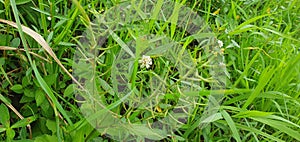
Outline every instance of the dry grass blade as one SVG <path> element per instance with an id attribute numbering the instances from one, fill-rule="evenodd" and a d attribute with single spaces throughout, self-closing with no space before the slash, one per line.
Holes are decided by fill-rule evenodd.
<path id="1" fill-rule="evenodd" d="M 71 77 L 73 81 L 83 89 L 85 88 L 72 76 L 62 64 L 50 47 L 48 44 L 40 34 L 39 34 L 27 27 L 22 25 L 22 30 L 27 34 L 37 41 L 43 48 L 43 49 L 47 51 L 47 52 L 56 62 L 63 70 L 67 75 Z M 17 28 L 17 24 L 15 22 L 9 21 L 2 19 L 0 19 L 0 22 L 7 24 L 13 27 Z"/>
<path id="2" fill-rule="evenodd" d="M 8 107 L 21 119 L 25 119 L 24 118 L 14 107 L 14 106 L 9 103 L 9 101 L 4 98 L 4 95 L 3 97 L 1 93 L 0 95 L 0 100 Z M 28 123 L 27 127 L 29 131 L 29 138 L 32 139 L 32 134 L 31 125 L 29 124 Z"/>
<path id="3" fill-rule="evenodd" d="M 16 48 L 12 47 L 4 46 L 0 46 L 0 50 L 16 50 L 25 51 L 25 49 Z M 33 52 L 28 52 L 31 54 L 47 62 L 51 62 L 49 60 Z"/>

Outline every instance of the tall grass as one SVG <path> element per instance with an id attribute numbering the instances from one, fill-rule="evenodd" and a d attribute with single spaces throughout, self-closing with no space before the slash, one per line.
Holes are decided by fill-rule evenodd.
<path id="1" fill-rule="evenodd" d="M 93 29 L 95 25 L 93 20 L 105 15 L 111 8 L 126 3 L 118 0 L 104 1 L 58 1 L 5 0 L 0 2 L 0 79 L 0 105 L 0 141 L 7 141 L 19 140 L 24 141 L 112 141 L 116 139 L 127 138 L 136 141 L 146 141 L 148 139 L 168 141 L 300 141 L 300 80 L 299 1 L 286 0 L 264 1 L 236 1 L 232 0 L 218 1 L 175 1 L 190 8 L 203 18 L 208 27 L 215 34 L 207 33 L 191 34 L 187 32 L 189 27 L 177 27 L 181 19 L 175 9 L 180 9 L 180 5 L 170 10 L 170 20 L 152 20 L 158 17 L 165 1 L 160 0 L 154 1 L 153 14 L 150 20 L 136 19 L 116 31 L 106 28 L 109 35 L 100 47 L 97 41 L 89 40 L 89 43 L 83 42 L 88 38 L 92 39 L 98 36 Z M 224 64 L 227 68 L 222 73 L 226 82 L 222 82 L 223 87 L 213 88 L 214 78 L 211 72 L 213 60 L 208 59 L 214 55 L 201 48 L 196 37 L 215 36 L 219 40 L 223 41 L 224 46 L 218 50 L 224 59 Z M 171 111 L 176 109 L 185 112 L 180 114 L 189 115 L 183 124 L 166 135 L 170 131 L 139 125 L 155 122 L 171 115 Z M 143 47 L 161 44 L 161 48 L 168 46 L 160 43 L 170 43 L 170 38 L 173 43 L 170 47 L 176 47 L 179 52 L 171 52 L 166 56 L 162 50 L 153 48 L 149 53 L 154 63 L 149 69 L 141 68 L 138 61 L 148 50 Z M 77 54 L 81 47 L 93 47 L 99 49 L 99 53 L 85 57 L 90 60 L 75 61 Z M 214 94 L 222 94 L 225 98 L 217 100 L 220 105 L 213 109 L 212 113 L 203 119 L 203 114 Z M 179 67 L 194 66 L 190 70 L 197 73 L 194 81 L 182 80 Z M 98 108 L 86 103 L 88 94 L 86 90 L 97 90 L 97 95 L 89 101 L 101 102 Z M 125 87 L 132 89 L 125 94 L 119 93 L 120 84 L 120 77 L 127 76 Z M 87 83 L 88 78 L 92 80 L 90 72 L 77 72 L 79 68 L 90 69 L 99 77 L 95 82 Z M 135 1 L 139 4 L 132 7 L 140 17 L 146 16 L 139 1 Z M 178 88 L 187 86 L 185 84 L 197 86 L 195 89 L 183 94 Z M 120 54 L 133 56 L 135 60 L 118 60 L 123 58 Z M 116 135 L 105 135 L 116 133 L 123 134 L 131 133 L 128 137 Z M 192 101 L 188 99 L 182 100 L 183 95 L 189 98 L 197 98 Z M 157 34 L 155 38 L 143 36 Z M 123 68 L 113 68 L 118 64 Z M 115 125 L 118 129 L 107 127 Z M 78 97 L 78 93 L 86 94 Z M 125 69 L 129 74 L 123 74 Z"/>

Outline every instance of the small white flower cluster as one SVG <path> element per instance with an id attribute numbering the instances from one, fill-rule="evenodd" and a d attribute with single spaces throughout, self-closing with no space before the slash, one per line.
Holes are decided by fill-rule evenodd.
<path id="1" fill-rule="evenodd" d="M 59 8 L 56 8 L 55 11 L 57 14 L 59 12 Z M 47 20 L 51 21 L 51 19 L 52 19 L 50 15 L 49 17 L 48 15 Z"/>
<path id="2" fill-rule="evenodd" d="M 217 43 L 218 43 L 218 47 L 221 47 L 219 48 L 223 47 L 223 42 L 220 40 L 218 40 Z"/>
<path id="3" fill-rule="evenodd" d="M 143 68 L 146 67 L 147 69 L 150 68 L 151 64 L 152 66 L 152 60 L 150 56 L 147 56 L 143 55 L 141 60 L 137 61 L 142 65 L 139 67 Z"/>

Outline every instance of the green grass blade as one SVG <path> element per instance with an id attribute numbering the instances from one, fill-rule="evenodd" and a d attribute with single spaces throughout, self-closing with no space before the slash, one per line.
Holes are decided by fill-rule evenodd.
<path id="1" fill-rule="evenodd" d="M 284 142 L 284 141 L 273 136 L 262 131 L 255 128 L 239 124 L 236 123 L 236 127 L 239 129 L 242 129 L 247 131 L 252 132 L 259 135 L 263 136 L 271 140 L 278 142 Z"/>
<path id="2" fill-rule="evenodd" d="M 256 21 L 264 17 L 269 16 L 271 15 L 269 14 L 266 14 L 262 15 L 252 18 L 248 20 L 247 20 L 238 26 L 233 30 L 230 32 L 229 31 L 229 35 L 237 34 L 235 32 L 235 31 L 240 29 L 247 25 Z"/>
<path id="3" fill-rule="evenodd" d="M 53 103 L 55 109 L 57 108 L 61 114 L 62 114 L 69 124 L 73 124 L 71 120 L 64 109 L 62 107 L 55 96 L 54 95 L 51 89 L 50 88 L 41 76 L 35 64 L 35 63 L 34 61 L 32 67 L 38 81 L 41 86 L 41 87 L 46 93 L 49 97 Z"/>
<path id="4" fill-rule="evenodd" d="M 221 113 L 224 118 L 229 126 L 233 134 L 233 136 L 237 142 L 241 142 L 240 136 L 234 122 L 229 114 L 224 110 L 222 110 Z"/>
<path id="5" fill-rule="evenodd" d="M 249 97 L 245 103 L 242 108 L 245 109 L 249 106 L 260 93 L 264 88 L 267 84 L 273 75 L 275 71 L 274 67 L 269 66 L 269 67 L 266 68 L 261 74 L 258 84 L 255 89 Z"/>
<path id="6" fill-rule="evenodd" d="M 298 141 L 300 141 L 300 135 L 299 131 L 296 131 L 288 127 L 287 128 L 288 123 L 275 120 L 270 119 L 263 117 L 251 117 L 251 119 L 255 120 L 268 125 L 275 128 L 284 133 L 285 133 L 294 138 Z"/>

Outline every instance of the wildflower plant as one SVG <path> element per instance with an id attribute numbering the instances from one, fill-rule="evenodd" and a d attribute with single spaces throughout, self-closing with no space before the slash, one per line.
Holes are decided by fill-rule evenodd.
<path id="1" fill-rule="evenodd" d="M 159 0 L 122 0 L 100 1 L 94 0 L 84 1 L 72 0 L 72 4 L 66 1 L 1 0 L 0 5 L 0 104 L 0 141 L 140 141 L 288 141 L 300 141 L 299 108 L 300 85 L 299 22 L 299 1 L 287 0 L 276 1 L 204 0 L 189 1 Z"/>
<path id="2" fill-rule="evenodd" d="M 139 64 L 141 64 L 140 67 L 142 68 L 146 67 L 148 70 L 150 68 L 152 64 L 152 60 L 150 56 L 143 55 L 142 57 L 143 58 L 139 60 Z"/>
<path id="3" fill-rule="evenodd" d="M 225 84 L 225 66 L 220 67 L 218 63 L 223 62 L 222 54 L 214 55 L 222 44 L 216 41 L 214 36 L 200 16 L 195 13 L 191 9 L 170 1 L 154 3 L 150 1 L 141 1 L 140 3 L 136 2 L 126 2 L 116 6 L 107 11 L 103 14 L 97 14 L 93 23 L 91 23 L 91 28 L 87 29 L 78 47 L 78 51 L 75 55 L 74 61 L 77 63 L 73 68 L 75 76 L 84 84 L 84 88 L 79 88 L 78 93 L 81 99 L 80 104 L 82 112 L 86 116 L 88 121 L 99 131 L 107 135 L 116 140 L 124 140 L 128 141 L 142 139 L 160 140 L 170 135 L 176 136 L 174 132 L 180 128 L 192 118 L 201 99 L 198 93 L 204 88 L 198 83 L 204 80 L 209 84 L 211 89 L 222 89 Z M 212 93 L 208 99 L 208 104 L 200 120 L 201 127 L 204 127 L 214 120 L 213 117 L 218 111 L 223 96 L 222 92 L 216 94 Z M 207 65 L 205 70 L 208 74 L 204 76 L 201 75 L 202 70 L 200 68 L 204 67 L 203 62 Z M 99 68 L 108 61 L 113 61 L 113 65 Z M 177 34 L 177 30 L 181 30 L 185 35 Z M 198 61 L 199 56 L 203 56 L 204 60 Z M 195 52 L 194 57 L 188 52 Z M 189 45 L 193 41 L 198 44 Z M 98 92 L 108 92 L 104 94 Z M 109 50 L 101 51 L 108 48 Z M 109 102 L 107 98 L 111 98 Z"/>

